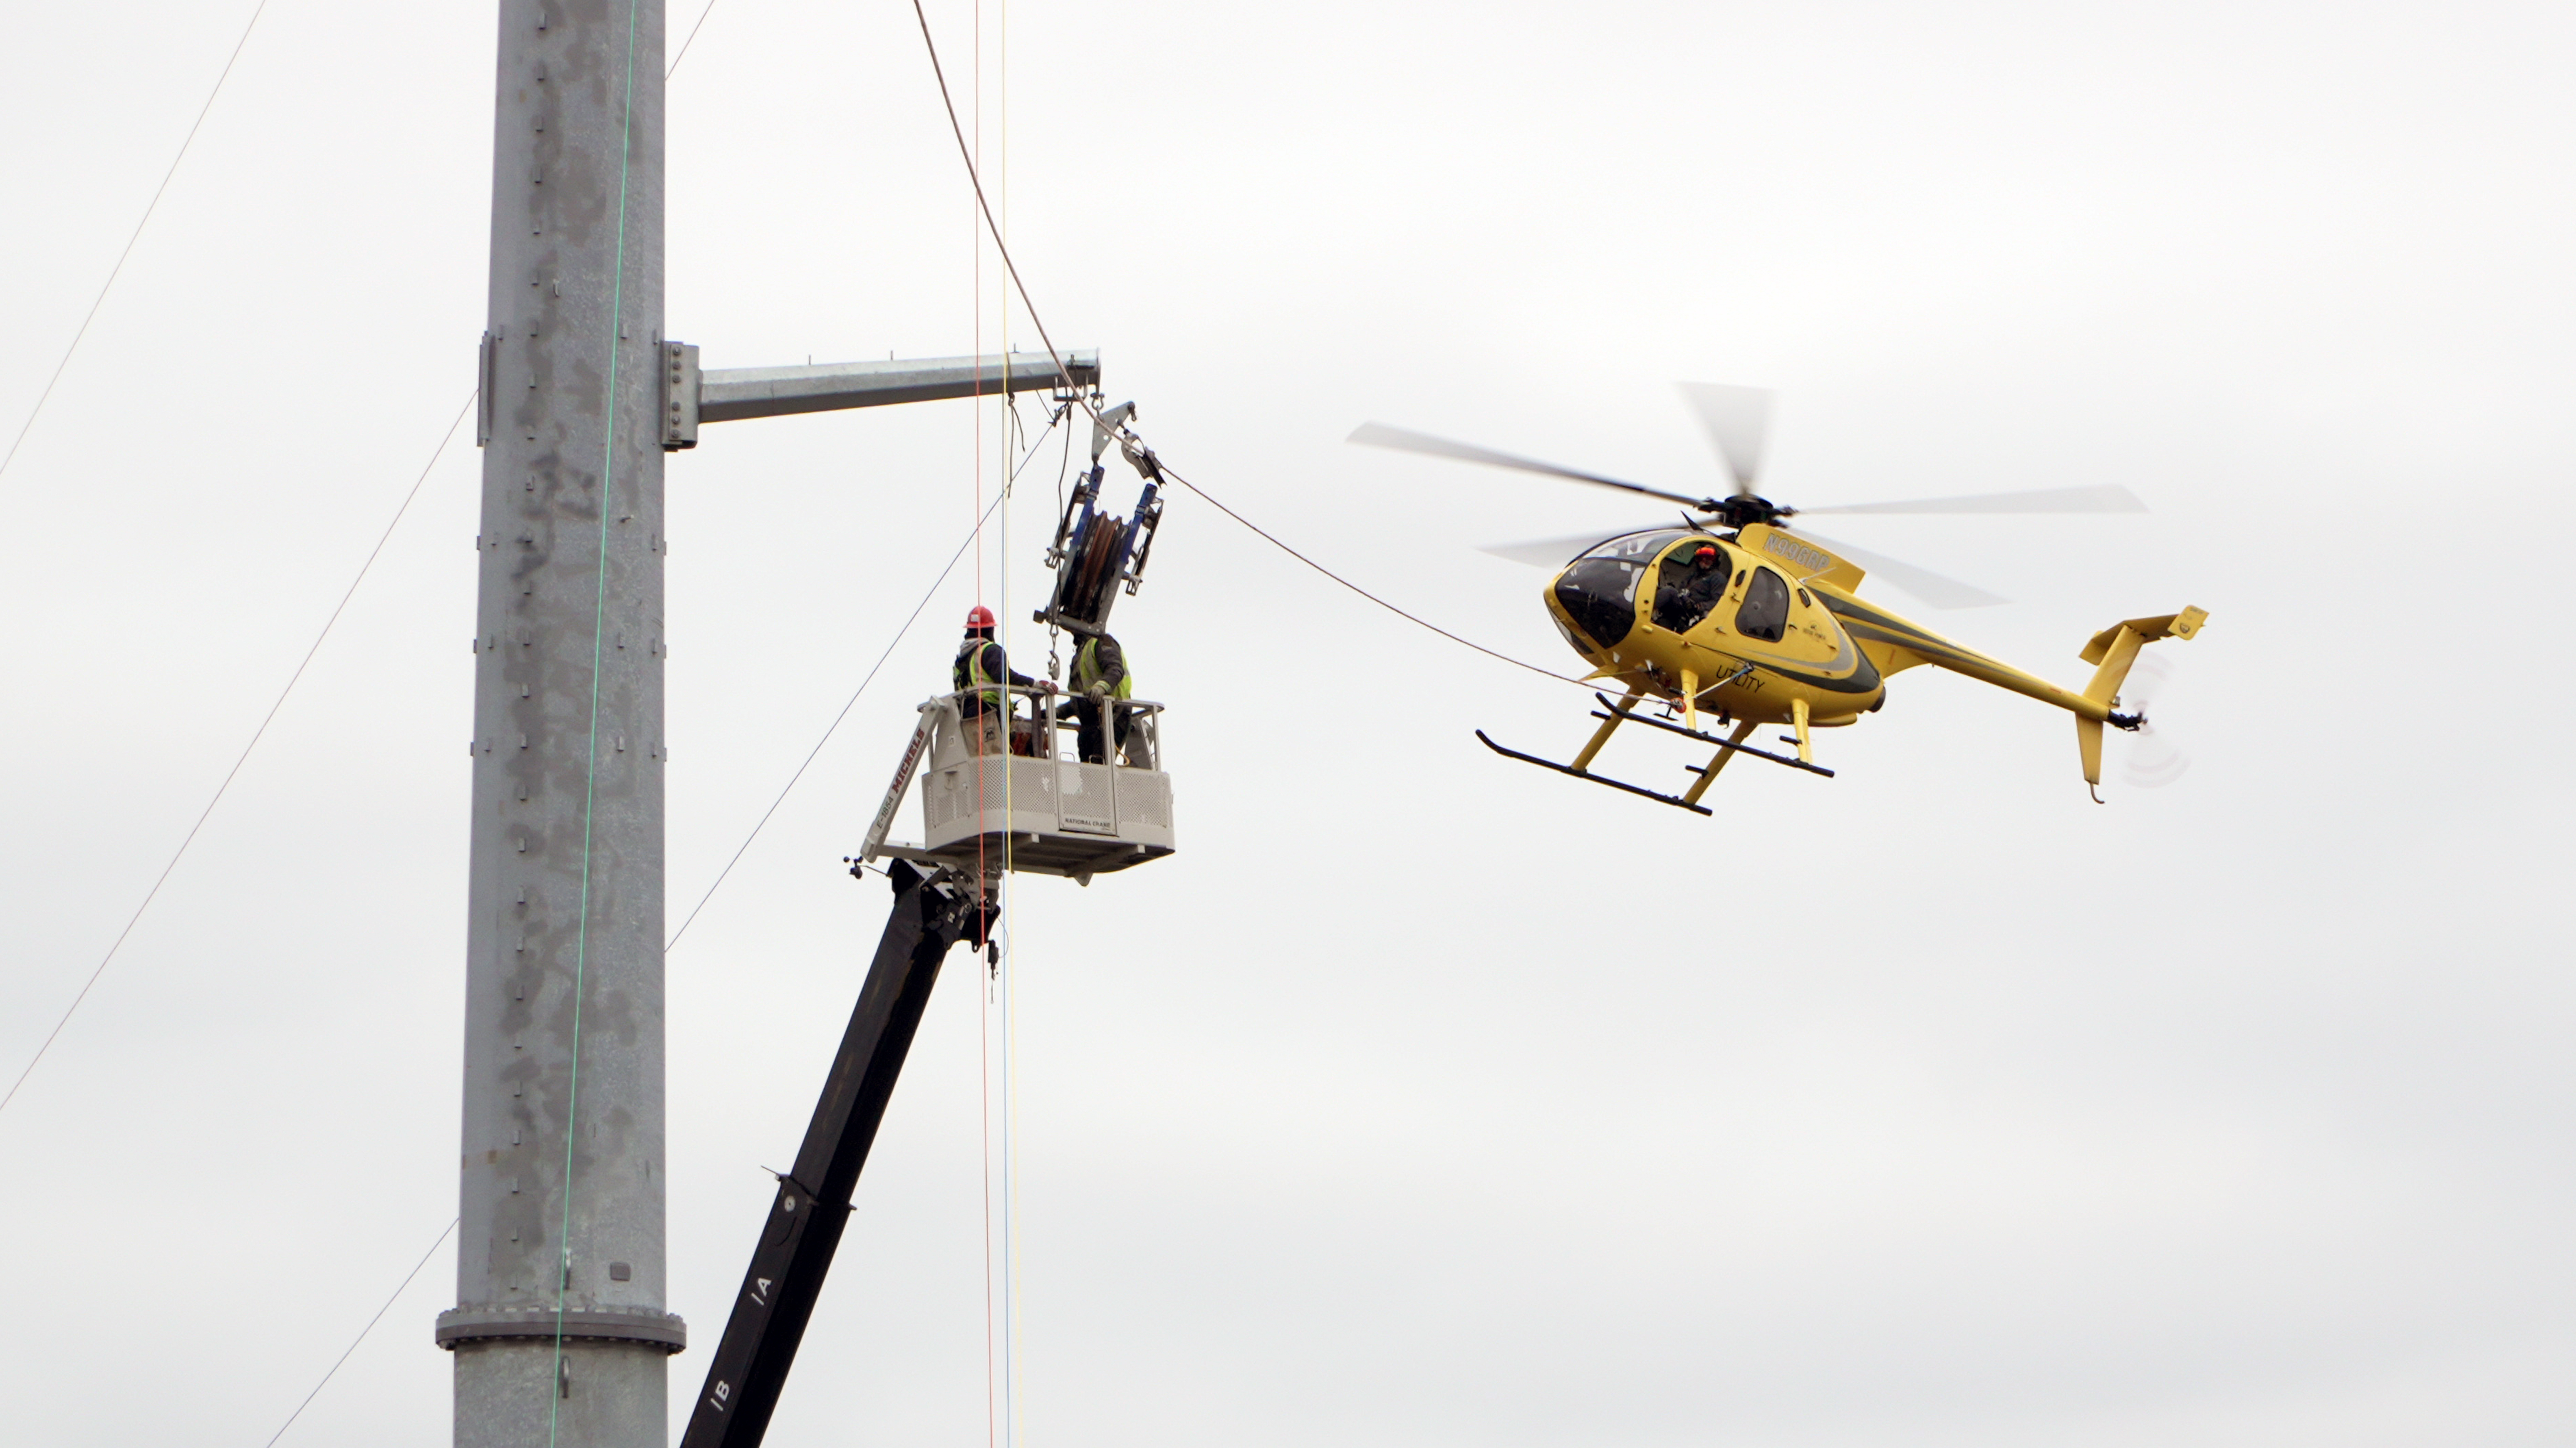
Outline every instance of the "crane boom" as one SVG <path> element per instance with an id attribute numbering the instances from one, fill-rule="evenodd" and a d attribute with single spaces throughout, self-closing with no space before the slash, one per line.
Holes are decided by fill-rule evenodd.
<path id="1" fill-rule="evenodd" d="M 924 873 L 899 859 L 888 866 L 896 900 L 791 1172 L 783 1176 L 682 1441 L 681 1448 L 758 1448 L 842 1235 L 852 1195 L 946 954 L 958 942 L 985 943 L 991 903 L 967 878 L 945 867 Z"/>

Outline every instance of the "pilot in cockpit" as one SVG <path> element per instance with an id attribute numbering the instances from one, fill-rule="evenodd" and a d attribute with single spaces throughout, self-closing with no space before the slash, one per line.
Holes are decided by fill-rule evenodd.
<path id="1" fill-rule="evenodd" d="M 1685 632 L 1705 618 L 1725 594 L 1729 576 L 1722 551 L 1713 543 L 1703 543 L 1693 550 L 1676 553 L 1663 564 L 1654 607 L 1655 624 L 1674 632 Z"/>

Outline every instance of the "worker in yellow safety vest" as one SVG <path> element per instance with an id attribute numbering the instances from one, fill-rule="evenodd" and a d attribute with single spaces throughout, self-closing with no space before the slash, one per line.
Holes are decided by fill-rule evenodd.
<path id="1" fill-rule="evenodd" d="M 1068 710 L 1079 720 L 1079 750 L 1085 763 L 1112 763 L 1111 740 L 1114 732 L 1115 749 L 1124 752 L 1130 728 L 1130 712 L 1113 704 L 1133 697 L 1132 678 L 1122 647 L 1115 638 L 1104 633 L 1086 637 L 1076 651 L 1070 682 L 1076 698 L 1059 711 L 1059 718 Z"/>
<path id="2" fill-rule="evenodd" d="M 951 673 L 971 750 L 978 755 L 997 756 L 1006 753 L 1004 726 L 1012 711 L 1004 684 L 1030 687 L 1037 681 L 1009 669 L 1004 649 L 994 638 L 995 618 L 988 608 L 978 604 L 969 611 L 964 636 Z"/>

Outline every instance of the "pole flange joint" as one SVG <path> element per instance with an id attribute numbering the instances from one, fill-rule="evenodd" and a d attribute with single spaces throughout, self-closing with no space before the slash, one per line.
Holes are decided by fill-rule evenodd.
<path id="1" fill-rule="evenodd" d="M 439 1314 L 434 1337 L 439 1348 L 452 1350 L 463 1343 L 501 1339 L 573 1339 L 623 1341 L 656 1346 L 673 1355 L 686 1349 L 686 1325 L 678 1315 L 646 1309 L 562 1309 L 536 1307 L 523 1309 L 459 1307 Z"/>

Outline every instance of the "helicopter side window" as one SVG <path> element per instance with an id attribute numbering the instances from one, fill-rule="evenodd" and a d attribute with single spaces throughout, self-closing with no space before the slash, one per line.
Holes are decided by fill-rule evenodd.
<path id="1" fill-rule="evenodd" d="M 1703 539 L 1678 546 L 1660 565 L 1653 617 L 1657 626 L 1677 633 L 1685 632 L 1701 623 L 1722 599 L 1727 589 L 1731 566 L 1723 550 L 1712 540 Z M 1697 554 L 1704 548 L 1713 555 L 1708 569 L 1700 569 Z"/>
<path id="2" fill-rule="evenodd" d="M 1736 630 L 1748 637 L 1775 642 L 1783 638 L 1789 610 L 1789 588 L 1780 575 L 1767 567 L 1755 570 L 1744 601 L 1737 614 Z"/>

